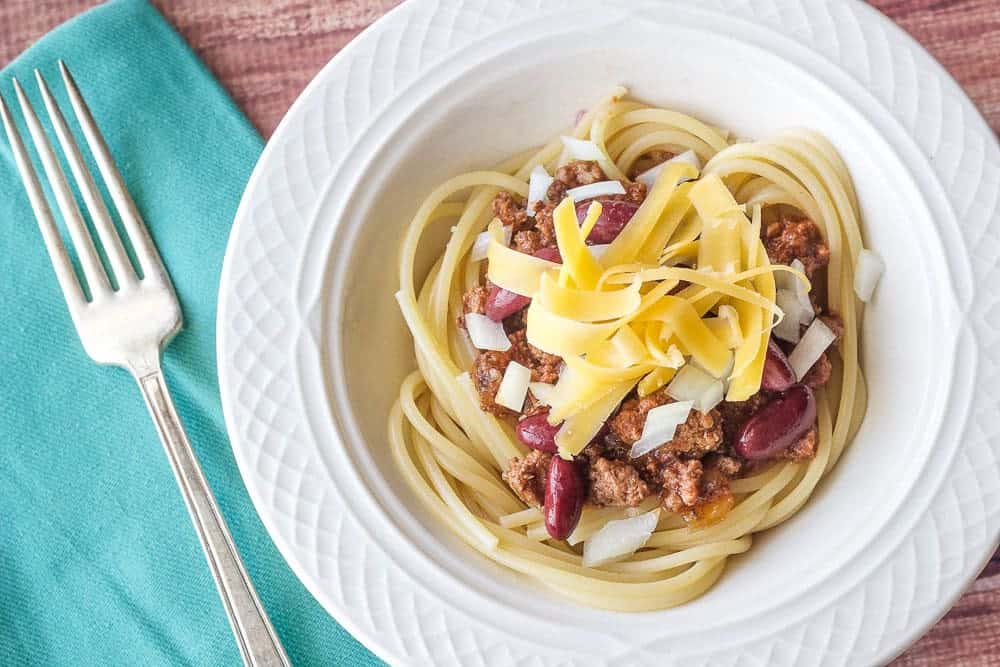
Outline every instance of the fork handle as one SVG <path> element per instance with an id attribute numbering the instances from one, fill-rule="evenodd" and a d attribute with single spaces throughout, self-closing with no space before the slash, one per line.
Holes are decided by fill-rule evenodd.
<path id="1" fill-rule="evenodd" d="M 289 661 L 260 601 L 235 547 L 231 536 L 195 456 L 173 403 L 161 370 L 135 375 L 167 454 L 210 567 L 244 663 L 254 667 L 288 666 Z"/>

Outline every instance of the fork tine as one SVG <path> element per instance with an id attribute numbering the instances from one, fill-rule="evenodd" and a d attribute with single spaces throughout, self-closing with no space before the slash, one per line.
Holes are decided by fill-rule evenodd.
<path id="1" fill-rule="evenodd" d="M 36 69 L 34 73 L 48 114 L 71 171 L 91 216 L 94 225 L 120 286 L 132 281 L 135 275 L 124 247 L 93 178 L 85 164 L 78 146 L 66 123 L 64 116 L 55 101 L 40 71 Z"/>
<path id="2" fill-rule="evenodd" d="M 136 255 L 145 278 L 157 277 L 161 281 L 169 285 L 169 279 L 155 246 L 129 193 L 91 113 L 78 88 L 76 83 L 64 61 L 60 60 L 59 65 L 63 80 L 76 116 L 88 145 L 111 196 Z"/>
<path id="3" fill-rule="evenodd" d="M 81 287 L 73 271 L 69 257 L 54 221 L 49 207 L 26 149 L 5 101 L 0 94 L 0 115 L 21 177 L 59 284 L 69 307 L 71 315 L 75 316 L 79 309 L 85 305 L 85 298 Z"/>
<path id="4" fill-rule="evenodd" d="M 14 79 L 13 84 L 26 123 L 66 226 L 77 252 L 83 272 L 91 292 L 92 297 L 96 300 L 110 293 L 110 285 L 93 242 L 82 218 L 80 212 L 61 166 L 34 110 L 18 81 Z"/>

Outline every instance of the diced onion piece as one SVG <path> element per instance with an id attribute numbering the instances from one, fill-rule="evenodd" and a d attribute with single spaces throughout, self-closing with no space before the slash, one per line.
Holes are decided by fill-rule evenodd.
<path id="1" fill-rule="evenodd" d="M 773 333 L 776 337 L 789 342 L 798 342 L 800 337 L 801 309 L 801 304 L 794 292 L 782 289 L 776 292 L 776 304 L 783 311 L 784 315 L 780 322 L 773 329 Z"/>
<path id="2" fill-rule="evenodd" d="M 836 334 L 825 324 L 821 318 L 815 318 L 789 356 L 788 360 L 798 380 L 802 379 L 824 352 L 836 339 Z"/>
<path id="3" fill-rule="evenodd" d="M 579 139 L 567 136 L 562 136 L 561 140 L 569 156 L 574 159 L 581 160 L 603 161 L 608 159 L 604 152 L 593 141 Z"/>
<path id="4" fill-rule="evenodd" d="M 717 374 L 713 373 L 702 366 L 696 359 L 692 358 L 690 361 L 690 365 L 694 366 L 696 369 L 724 382 L 725 383 L 734 370 L 735 364 L 735 354 L 732 352 L 729 353 L 728 361 L 723 367 L 721 372 Z"/>
<path id="5" fill-rule="evenodd" d="M 599 262 L 600 262 L 610 246 L 610 244 L 599 244 L 595 245 L 587 246 L 592 256 Z"/>
<path id="6" fill-rule="evenodd" d="M 795 276 L 792 275 L 794 291 L 800 304 L 800 312 L 799 323 L 807 325 L 814 319 L 815 314 L 808 290 L 805 284 Z M 805 267 L 800 260 L 796 259 L 791 262 L 791 267 L 804 274 L 805 274 Z"/>
<path id="7" fill-rule="evenodd" d="M 470 261 L 477 262 L 487 259 L 489 246 L 493 235 L 488 231 L 484 231 L 476 236 L 470 252 Z M 509 247 L 512 236 L 512 225 L 505 225 L 503 227 L 504 245 Z"/>
<path id="8" fill-rule="evenodd" d="M 795 291 L 795 283 L 799 282 L 797 277 L 793 274 L 787 271 L 775 271 L 773 274 L 776 290 Z"/>
<path id="9" fill-rule="evenodd" d="M 699 398 L 695 403 L 695 408 L 700 412 L 704 414 L 710 411 L 723 401 L 725 390 L 724 383 L 720 380 L 716 380 Z"/>
<path id="10" fill-rule="evenodd" d="M 528 216 L 534 217 L 534 204 L 544 200 L 548 189 L 554 179 L 548 173 L 542 165 L 536 165 L 530 174 L 528 195 L 526 207 Z"/>
<path id="11" fill-rule="evenodd" d="M 603 196 L 620 195 L 625 193 L 625 189 L 619 181 L 611 180 L 607 181 L 602 181 L 580 186 L 567 190 L 566 196 L 570 197 L 576 202 Z"/>
<path id="12" fill-rule="evenodd" d="M 531 370 L 512 360 L 508 364 L 495 398 L 496 403 L 520 413 L 524 403 L 531 379 Z"/>
<path id="13" fill-rule="evenodd" d="M 658 524 L 659 510 L 658 509 L 631 518 L 608 521 L 604 526 L 584 542 L 583 555 L 583 565 L 587 567 L 596 567 L 632 554 L 646 544 Z"/>
<path id="14" fill-rule="evenodd" d="M 679 370 L 667 387 L 667 394 L 678 401 L 689 401 L 699 407 L 701 399 L 718 380 L 707 372 L 692 363 L 688 363 Z"/>
<path id="15" fill-rule="evenodd" d="M 644 183 L 648 188 L 652 187 L 660 173 L 668 164 L 679 162 L 684 162 L 690 164 L 700 171 L 702 164 L 694 151 L 689 150 L 663 162 L 636 176 L 636 181 Z"/>
<path id="16" fill-rule="evenodd" d="M 722 401 L 735 365 L 735 355 L 730 353 L 730 359 L 723 373 L 713 382 L 706 384 L 703 393 L 694 400 L 694 408 L 703 414 L 708 412 L 715 407 Z M 690 365 L 699 371 L 711 375 L 694 360 L 692 360 Z"/>
<path id="17" fill-rule="evenodd" d="M 528 387 L 534 397 L 541 403 L 547 405 L 551 405 L 551 401 L 555 390 L 555 385 L 542 382 L 531 382 Z"/>
<path id="18" fill-rule="evenodd" d="M 684 401 L 670 403 L 656 407 L 648 412 L 641 438 L 633 444 L 629 454 L 630 458 L 637 458 L 657 448 L 673 439 L 677 426 L 685 423 L 694 404 L 692 401 Z"/>
<path id="19" fill-rule="evenodd" d="M 884 270 L 884 262 L 877 254 L 867 249 L 863 249 L 858 253 L 854 284 L 855 294 L 864 302 L 868 302 L 871 298 L 875 288 Z"/>
<path id="20" fill-rule="evenodd" d="M 464 316 L 466 328 L 473 346 L 481 350 L 505 351 L 511 348 L 511 343 L 504 330 L 502 322 L 496 322 L 481 314 L 475 313 L 469 313 Z"/>

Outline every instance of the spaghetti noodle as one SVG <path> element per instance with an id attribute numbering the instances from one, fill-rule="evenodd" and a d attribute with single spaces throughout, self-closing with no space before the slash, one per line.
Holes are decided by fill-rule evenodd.
<path id="1" fill-rule="evenodd" d="M 762 141 L 730 144 L 725 132 L 689 116 L 627 100 L 621 88 L 581 117 L 571 134 L 486 171 L 466 173 L 446 181 L 427 197 L 407 229 L 401 249 L 399 304 L 414 341 L 418 368 L 404 381 L 389 420 L 389 438 L 395 460 L 415 494 L 437 518 L 480 553 L 585 605 L 624 611 L 653 610 L 681 604 L 705 592 L 721 576 L 727 557 L 749 550 L 753 533 L 779 524 L 803 506 L 824 474 L 832 468 L 864 418 L 866 395 L 859 362 L 858 335 L 863 305 L 853 293 L 855 260 L 863 249 L 857 200 L 844 163 L 827 140 L 812 131 L 791 130 Z M 468 373 L 480 353 L 457 321 L 464 317 L 462 294 L 488 280 L 526 303 L 526 341 L 546 355 L 563 358 L 556 382 L 531 382 L 531 399 L 545 407 L 561 460 L 581 459 L 630 396 L 647 397 L 669 390 L 672 397 L 695 386 L 690 413 L 671 399 L 673 411 L 710 427 L 716 407 L 750 405 L 759 396 L 774 327 L 789 316 L 811 321 L 812 305 L 792 298 L 810 287 L 801 265 L 772 264 L 761 233 L 769 218 L 792 211 L 815 222 L 828 252 L 825 308 L 840 315 L 844 330 L 827 354 L 831 381 L 816 389 L 811 451 L 806 459 L 766 455 L 724 481 L 724 502 L 697 505 L 696 512 L 669 511 L 666 501 L 639 547 L 588 566 L 586 550 L 611 523 L 656 512 L 662 498 L 652 492 L 627 506 L 584 505 L 567 539 L 555 539 L 544 517 L 549 507 L 532 507 L 504 481 L 504 472 L 530 452 L 515 434 L 515 422 L 483 411 L 476 379 Z M 550 207 L 557 254 L 531 256 L 509 247 L 509 234 L 490 206 L 500 191 L 522 200 L 539 196 L 534 174 L 546 175 L 573 159 L 592 160 L 608 180 L 577 191 L 617 193 L 595 205 L 575 205 L 571 194 Z M 610 243 L 592 244 L 604 207 L 623 207 L 620 183 L 659 156 L 694 153 L 693 157 L 643 169 L 648 191 Z M 425 230 L 436 224 L 454 225 L 446 247 L 422 283 L 415 277 L 414 263 Z M 499 413 L 517 414 L 531 369 L 506 377 L 497 397 Z M 649 415 L 637 447 L 662 448 L 673 428 L 659 436 Z M 797 339 L 800 327 L 790 321 L 783 327 Z M 476 327 L 500 327 L 482 316 Z"/>

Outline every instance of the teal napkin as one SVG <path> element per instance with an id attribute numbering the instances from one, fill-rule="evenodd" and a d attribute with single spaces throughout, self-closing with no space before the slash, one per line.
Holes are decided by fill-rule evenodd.
<path id="1" fill-rule="evenodd" d="M 240 665 L 240 660 L 201 550 L 155 432 L 132 380 L 124 371 L 95 365 L 86 357 L 70 321 L 4 137 L 0 139 L 0 521 L 0 665 Z M 93 110 L 171 274 L 184 311 L 185 328 L 166 351 L 164 367 L 194 447 L 262 599 L 295 665 L 372 664 L 376 659 L 335 623 L 295 578 L 268 537 L 244 489 L 224 430 L 215 365 L 215 312 L 219 276 L 229 229 L 242 191 L 263 144 L 259 136 L 189 48 L 152 7 L 139 0 L 119 0 L 89 11 L 43 38 L 0 75 L 0 92 L 18 116 L 10 79 L 16 75 L 41 109 L 31 70 L 39 67 L 64 101 L 56 62 L 61 57 L 69 64 Z"/>

